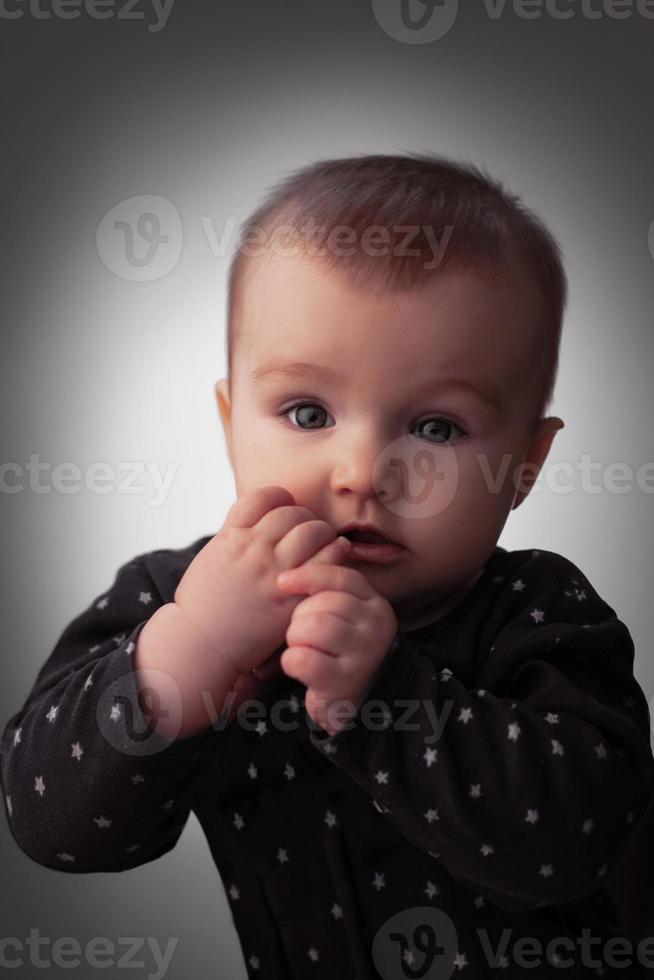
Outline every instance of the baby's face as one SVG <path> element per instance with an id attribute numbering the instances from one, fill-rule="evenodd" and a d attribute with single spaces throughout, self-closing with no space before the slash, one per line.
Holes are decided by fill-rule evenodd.
<path id="1" fill-rule="evenodd" d="M 540 347 L 535 316 L 540 307 L 533 287 L 522 274 L 446 270 L 419 290 L 384 294 L 350 287 L 340 272 L 327 269 L 315 259 L 267 253 L 250 269 L 241 309 L 241 335 L 233 367 L 231 405 L 224 380 L 217 385 L 218 400 L 239 496 L 257 486 L 275 484 L 288 488 L 295 501 L 338 529 L 352 521 L 372 524 L 404 548 L 389 565 L 349 560 L 392 605 L 402 626 L 417 626 L 441 616 L 474 584 L 495 545 L 515 500 L 521 461 L 544 457 L 561 419 L 545 419 L 535 434 L 526 424 Z M 329 377 L 264 371 L 274 361 L 277 367 L 299 362 L 329 371 Z M 446 384 L 451 377 L 483 387 L 491 402 L 469 390 Z"/>

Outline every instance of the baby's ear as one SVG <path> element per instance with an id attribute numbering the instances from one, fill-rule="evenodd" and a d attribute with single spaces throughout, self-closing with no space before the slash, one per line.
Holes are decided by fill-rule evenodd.
<path id="1" fill-rule="evenodd" d="M 229 459 L 233 468 L 231 430 L 231 401 L 229 393 L 229 388 L 226 379 L 221 379 L 216 383 L 214 388 L 219 412 L 225 437 Z"/>
<path id="2" fill-rule="evenodd" d="M 535 427 L 530 443 L 522 460 L 522 464 L 529 464 L 520 469 L 521 476 L 511 509 L 516 509 L 523 501 L 530 491 L 548 454 L 552 442 L 557 431 L 565 426 L 563 420 L 557 417 L 547 417 L 539 420 Z"/>

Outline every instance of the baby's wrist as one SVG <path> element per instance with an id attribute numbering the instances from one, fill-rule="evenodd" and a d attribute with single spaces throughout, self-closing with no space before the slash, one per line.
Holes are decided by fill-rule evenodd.
<path id="1" fill-rule="evenodd" d="M 191 613 L 176 600 L 171 603 L 175 608 L 180 630 L 187 634 L 189 642 L 197 653 L 198 657 L 202 659 L 209 659 L 214 663 L 218 660 L 224 661 L 226 667 L 232 669 L 235 675 L 241 673 L 240 669 L 224 648 L 223 644 L 216 642 L 216 639 L 208 635 L 208 633 Z"/>

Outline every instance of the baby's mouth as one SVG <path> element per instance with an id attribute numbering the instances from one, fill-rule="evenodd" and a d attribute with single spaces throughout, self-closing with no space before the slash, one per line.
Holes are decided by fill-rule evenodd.
<path id="1" fill-rule="evenodd" d="M 351 531 L 344 532 L 344 536 L 353 542 L 357 541 L 358 542 L 376 544 L 389 544 L 393 542 L 381 535 L 374 532 L 366 532 L 353 530 Z"/>

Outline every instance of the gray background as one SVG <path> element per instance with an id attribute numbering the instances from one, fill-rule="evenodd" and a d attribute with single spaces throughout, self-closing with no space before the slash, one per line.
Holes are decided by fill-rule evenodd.
<path id="1" fill-rule="evenodd" d="M 29 487 L 1 495 L 4 569 L 1 599 L 4 629 L 0 724 L 18 710 L 63 627 L 111 583 L 119 563 L 155 547 L 180 547 L 219 528 L 235 495 L 212 389 L 224 372 L 224 301 L 229 250 L 212 249 L 210 236 L 245 218 L 269 186 L 290 169 L 321 157 L 366 152 L 437 151 L 484 165 L 542 215 L 562 244 L 572 287 L 552 412 L 565 420 L 545 467 L 568 461 L 574 470 L 564 494 L 544 482 L 509 519 L 499 543 L 508 548 L 539 547 L 561 552 L 577 564 L 630 629 L 637 649 L 636 674 L 649 700 L 654 693 L 651 586 L 654 569 L 652 495 L 635 485 L 637 468 L 652 459 L 652 258 L 647 239 L 654 212 L 651 106 L 653 21 L 641 16 L 585 18 L 578 3 L 563 4 L 576 16 L 522 18 L 508 2 L 500 17 L 491 17 L 483 3 L 467 4 L 446 36 L 428 43 L 405 43 L 382 29 L 369 2 L 284 0 L 234 5 L 177 0 L 162 31 L 147 30 L 157 20 L 145 2 L 135 8 L 144 18 L 95 20 L 84 13 L 76 20 L 0 17 L 2 152 L 2 459 L 23 466 L 34 453 L 50 467 L 69 461 L 84 470 L 93 462 L 153 461 L 177 466 L 171 491 L 157 507 L 146 476 L 140 493 L 39 492 Z M 192 815 L 175 850 L 152 864 L 122 874 L 72 875 L 41 868 L 18 850 L 3 819 L 0 828 L 4 885 L 0 898 L 0 935 L 93 938 L 129 936 L 179 937 L 168 978 L 246 978 L 223 890 L 198 823 Z M 96 230 L 110 208 L 136 195 L 161 195 L 180 215 L 179 261 L 154 281 L 134 282 L 107 267 L 96 245 Z M 625 465 L 622 493 L 601 486 L 613 462 Z M 585 453 L 598 467 L 589 493 L 577 469 Z M 27 950 L 17 979 L 34 975 Z M 145 969 L 129 974 L 146 976 L 155 966 L 145 950 Z M 97 971 L 86 965 L 72 973 L 89 977 Z"/>

